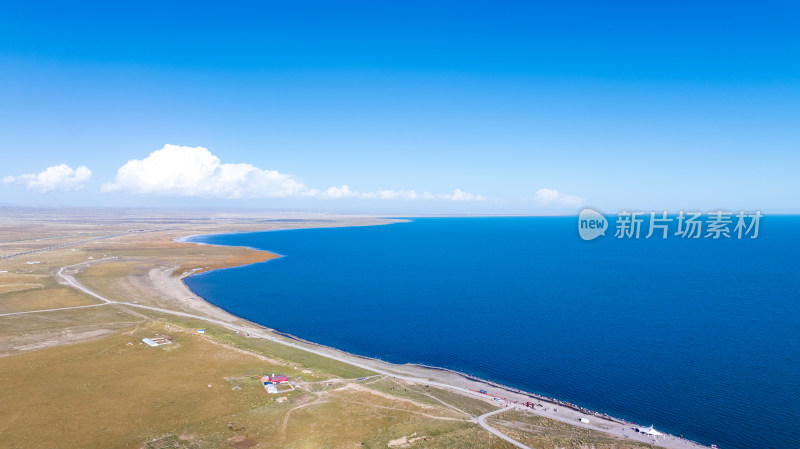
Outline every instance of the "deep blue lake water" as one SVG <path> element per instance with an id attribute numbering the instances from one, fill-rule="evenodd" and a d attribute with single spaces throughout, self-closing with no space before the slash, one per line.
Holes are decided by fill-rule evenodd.
<path id="1" fill-rule="evenodd" d="M 758 239 L 618 240 L 611 235 L 589 242 L 578 239 L 576 217 L 422 218 L 406 223 L 379 226 L 281 231 L 196 237 L 191 241 L 261 248 L 286 256 L 265 263 L 204 273 L 185 279 L 188 286 L 206 300 L 241 317 L 322 344 L 397 363 L 414 362 L 450 368 L 594 409 L 723 448 L 800 448 L 800 216 L 768 216 L 762 219 Z"/>

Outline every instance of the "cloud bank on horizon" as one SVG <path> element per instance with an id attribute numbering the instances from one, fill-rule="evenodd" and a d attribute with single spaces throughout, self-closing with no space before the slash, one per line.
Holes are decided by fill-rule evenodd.
<path id="1" fill-rule="evenodd" d="M 534 199 L 535 202 L 542 206 L 555 205 L 570 207 L 578 207 L 584 202 L 583 199 L 577 196 L 566 194 L 553 189 L 540 188 L 536 193 Z"/>
<path id="2" fill-rule="evenodd" d="M 290 175 L 273 170 L 265 170 L 246 163 L 224 163 L 206 148 L 181 146 L 167 144 L 162 149 L 152 152 L 147 158 L 130 160 L 119 169 L 114 181 L 102 184 L 101 192 L 113 192 L 118 191 L 140 195 L 151 195 L 232 199 L 257 198 L 280 198 L 353 199 L 479 201 L 485 200 L 485 196 L 472 194 L 458 189 L 446 194 L 418 193 L 414 190 L 382 190 L 371 192 L 359 192 L 344 185 L 323 190 L 310 188 Z"/>
<path id="3" fill-rule="evenodd" d="M 141 196 L 168 197 L 193 197 L 231 200 L 275 198 L 309 198 L 323 200 L 355 199 L 360 200 L 434 200 L 456 202 L 483 202 L 488 200 L 485 196 L 467 192 L 458 188 L 449 193 L 419 192 L 413 189 L 364 191 L 352 190 L 347 184 L 323 189 L 311 188 L 291 175 L 274 170 L 263 169 L 247 163 L 224 163 L 207 148 L 167 144 L 142 159 L 132 159 L 119 168 L 114 179 L 101 185 L 100 192 L 117 192 Z M 26 174 L 1 178 L 3 184 L 19 184 L 31 191 L 41 193 L 82 189 L 93 173 L 83 164 L 74 170 L 65 163 L 47 168 L 38 174 Z M 551 189 L 541 188 L 534 194 L 533 203 L 540 207 L 555 208 L 568 208 L 577 207 L 583 202 L 582 198 Z"/>
<path id="4" fill-rule="evenodd" d="M 24 186 L 29 190 L 41 193 L 45 193 L 53 191 L 63 191 L 80 190 L 91 177 L 92 173 L 87 167 L 82 165 L 74 169 L 65 164 L 58 165 L 49 167 L 37 174 L 25 174 L 17 176 L 6 176 L 2 178 L 3 184 L 19 184 Z"/>

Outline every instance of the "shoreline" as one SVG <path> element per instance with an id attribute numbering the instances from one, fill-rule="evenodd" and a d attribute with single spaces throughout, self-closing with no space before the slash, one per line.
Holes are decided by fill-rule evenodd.
<path id="1" fill-rule="evenodd" d="M 493 381 L 477 377 L 468 373 L 431 365 L 412 363 L 398 364 L 371 357 L 348 352 L 337 348 L 310 341 L 294 335 L 274 329 L 238 316 L 206 300 L 196 293 L 185 283 L 185 279 L 201 272 L 191 271 L 178 276 L 170 275 L 169 279 L 175 280 L 193 298 L 207 307 L 213 308 L 219 315 L 219 317 L 241 321 L 261 332 L 292 341 L 291 345 L 303 349 L 353 365 L 373 370 L 377 369 L 395 373 L 401 378 L 411 373 L 424 375 L 419 380 L 429 379 L 439 381 L 436 375 L 454 378 L 481 388 L 468 388 L 489 402 L 498 400 L 517 405 L 533 402 L 535 407 L 525 409 L 535 414 L 560 421 L 575 426 L 603 432 L 656 446 L 670 448 L 706 448 L 710 447 L 698 442 L 666 433 L 659 439 L 653 439 L 633 430 L 638 427 L 644 428 L 649 426 L 637 424 L 627 420 L 593 410 L 559 399 L 525 391 Z M 225 245 L 188 241 L 196 237 L 225 235 L 237 233 L 215 233 L 213 234 L 195 234 L 173 239 L 181 243 L 227 247 L 241 247 L 233 245 Z M 599 421 L 601 425 L 590 425 L 579 420 L 584 417 Z M 279 258 L 284 255 L 265 250 L 246 246 L 242 247 L 275 255 Z M 203 273 L 249 265 L 245 264 L 203 271 Z M 496 392 L 489 392 L 489 388 L 504 391 L 502 396 Z M 566 408 L 567 413 L 558 414 L 558 407 Z M 448 383 L 444 388 L 462 388 Z M 292 229 L 276 229 L 263 232 L 283 231 Z M 614 426 L 618 432 L 612 432 L 608 425 Z M 359 362 L 366 362 L 368 366 L 364 366 Z M 312 348 L 303 348 L 303 344 Z"/>

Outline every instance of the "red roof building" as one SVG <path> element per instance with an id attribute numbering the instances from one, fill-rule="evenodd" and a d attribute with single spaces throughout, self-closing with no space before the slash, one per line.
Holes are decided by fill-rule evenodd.
<path id="1" fill-rule="evenodd" d="M 269 377 L 269 381 L 273 382 L 274 383 L 288 382 L 288 378 L 287 376 L 279 375 L 277 376 L 273 376 Z"/>

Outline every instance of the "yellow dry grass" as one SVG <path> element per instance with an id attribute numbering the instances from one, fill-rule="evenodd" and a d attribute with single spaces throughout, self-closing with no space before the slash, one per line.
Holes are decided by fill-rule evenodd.
<path id="1" fill-rule="evenodd" d="M 7 313 L 65 307 L 81 306 L 100 303 L 99 301 L 87 295 L 78 292 L 73 289 L 65 288 L 40 289 L 17 292 L 12 294 L 0 295 L 0 313 Z"/>
<path id="2" fill-rule="evenodd" d="M 548 418 L 518 411 L 510 411 L 495 415 L 487 420 L 491 425 L 507 435 L 527 445 L 533 449 L 551 449 L 555 447 L 567 449 L 582 449 L 586 448 L 603 449 L 639 449 L 652 448 L 653 446 L 643 443 L 624 440 L 596 431 L 574 426 Z"/>
<path id="3" fill-rule="evenodd" d="M 0 273 L 0 297 L 1 299 L 3 294 L 41 288 L 45 285 L 39 282 L 39 276 L 31 275 L 23 275 L 12 273 L 5 273 Z"/>
<path id="4" fill-rule="evenodd" d="M 82 447 L 167 449 L 196 449 L 230 447 L 284 448 L 386 448 L 390 441 L 413 441 L 409 448 L 513 448 L 468 419 L 492 409 L 491 405 L 447 391 L 385 379 L 366 386 L 349 379 L 372 374 L 360 368 L 264 340 L 251 339 L 201 321 L 113 304 L 87 308 L 0 317 L 0 447 L 53 449 Z M 201 213 L 178 214 L 161 212 L 85 211 L 19 212 L 0 232 L 0 255 L 36 249 L 102 235 L 123 234 L 117 237 L 0 261 L 0 303 L 0 313 L 94 304 L 96 299 L 58 283 L 52 276 L 59 267 L 95 260 L 74 277 L 88 287 L 109 298 L 179 308 L 180 300 L 158 297 L 158 290 L 147 288 L 153 269 L 177 275 L 260 262 L 277 256 L 246 248 L 201 246 L 173 241 L 187 234 L 264 230 L 288 226 L 276 218 L 225 215 L 212 219 Z M 597 443 L 608 449 L 623 448 L 555 422 L 532 422 L 508 413 L 494 421 L 501 429 L 540 447 L 573 447 L 580 442 Z M 284 373 L 298 380 L 306 390 L 280 394 L 288 400 L 278 404 L 257 382 L 262 373 Z M 385 220 L 319 217 L 291 222 L 290 227 L 333 226 L 375 224 Z M 164 332 L 175 337 L 172 345 L 154 348 L 142 344 L 140 339 Z M 208 329 L 202 337 L 194 331 L 199 326 Z M 141 228 L 158 232 L 126 233 Z"/>
<path id="5" fill-rule="evenodd" d="M 174 344 L 156 348 L 141 344 L 141 338 L 153 335 L 164 328 L 146 327 L 129 334 L 118 334 L 110 338 L 6 357 L 0 368 L 0 447 L 70 448 L 75 447 L 138 447 L 144 442 L 165 434 L 184 433 L 202 435 L 205 440 L 215 440 L 227 431 L 226 424 L 236 412 L 270 404 L 271 400 L 250 378 L 263 370 L 268 371 L 282 368 L 266 364 L 254 356 L 228 350 L 186 333 L 178 334 Z M 245 379 L 242 391 L 233 391 L 229 377 Z"/>
<path id="6" fill-rule="evenodd" d="M 457 418 L 444 407 L 394 400 L 389 396 L 359 388 L 347 388 L 315 393 L 300 391 L 282 394 L 288 401 L 280 404 L 264 391 L 258 380 L 261 373 L 282 372 L 294 377 L 301 374 L 290 366 L 275 363 L 242 351 L 234 351 L 188 329 L 169 324 L 152 323 L 99 340 L 5 357 L 0 368 L 0 447 L 51 448 L 95 447 L 110 448 L 168 447 L 201 448 L 231 447 L 231 443 L 245 441 L 255 443 L 260 448 L 310 447 L 385 447 L 389 441 L 413 433 L 424 436 L 425 447 L 510 447 L 489 437 L 474 424 Z M 141 344 L 141 337 L 152 337 L 157 333 L 167 333 L 175 339 L 173 344 L 155 348 Z M 464 434 L 471 434 L 473 439 L 450 445 Z"/>
<path id="7" fill-rule="evenodd" d="M 73 288 L 60 285 L 49 272 L 38 274 L 27 274 L 5 273 L 0 274 L 0 314 L 63 307 L 72 307 L 100 303 L 96 299 Z"/>

